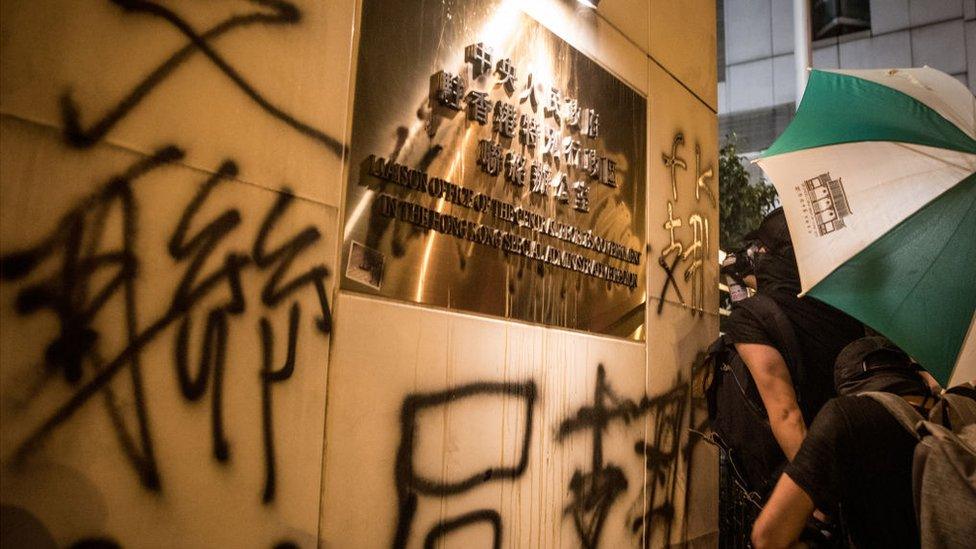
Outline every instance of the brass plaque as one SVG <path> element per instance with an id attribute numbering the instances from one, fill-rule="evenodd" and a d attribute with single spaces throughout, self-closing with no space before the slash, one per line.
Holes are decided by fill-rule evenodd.
<path id="1" fill-rule="evenodd" d="M 345 212 L 341 288 L 407 301 L 628 338 L 644 340 L 645 262 L 646 98 L 516 8 L 514 2 L 391 2 L 365 0 L 363 4 Z"/>

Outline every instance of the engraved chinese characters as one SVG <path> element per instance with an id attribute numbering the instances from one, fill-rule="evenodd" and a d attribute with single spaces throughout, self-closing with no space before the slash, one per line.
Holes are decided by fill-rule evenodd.
<path id="1" fill-rule="evenodd" d="M 460 110 L 462 98 L 464 97 L 465 83 L 463 79 L 458 75 L 443 71 L 441 71 L 432 76 L 432 86 L 434 97 L 441 106 L 455 110 Z"/>
<path id="2" fill-rule="evenodd" d="M 463 81 L 453 84 L 458 90 L 469 89 L 466 99 L 468 107 L 467 119 L 484 126 L 491 124 L 492 139 L 479 139 L 477 164 L 483 173 L 495 177 L 504 172 L 504 181 L 519 187 L 524 185 L 526 169 L 532 182 L 527 192 L 553 197 L 561 204 L 572 204 L 574 211 L 585 213 L 589 211 L 590 183 L 595 180 L 610 187 L 616 187 L 615 160 L 599 156 L 595 144 L 600 135 L 600 116 L 595 108 L 581 106 L 579 100 L 568 96 L 555 86 L 541 83 L 532 73 L 527 73 L 525 86 L 514 102 L 503 98 L 492 100 L 489 92 L 474 89 Z M 492 62 L 496 57 L 489 46 L 479 42 L 465 46 L 465 62 L 470 68 L 471 79 L 477 81 L 490 79 Z M 494 62 L 496 82 L 487 89 L 502 87 L 509 97 L 518 89 L 518 68 L 512 58 L 504 57 Z M 450 87 L 455 81 L 445 77 L 446 72 L 439 71 L 435 80 L 448 88 L 434 88 L 434 98 L 444 106 L 454 109 L 455 90 Z M 537 93 L 544 95 L 545 102 L 540 109 Z M 502 142 L 511 144 L 514 149 L 502 149 Z M 536 150 L 541 138 L 542 148 Z"/>
<path id="3" fill-rule="evenodd" d="M 448 18 L 424 23 L 379 16 L 399 9 L 385 4 L 370 4 L 360 49 L 350 153 L 353 165 L 347 194 L 342 286 L 346 289 L 417 302 L 639 339 L 647 271 L 643 268 L 646 178 L 646 99 L 525 14 L 493 11 L 473 2 Z M 375 260 L 368 279 L 361 261 L 367 250 Z M 350 265 L 352 244 L 359 246 L 356 265 Z M 393 46 L 399 53 L 395 60 L 385 54 Z M 403 37 L 394 46 L 390 36 Z"/>
<path id="4" fill-rule="evenodd" d="M 670 142 L 670 149 L 661 153 L 662 162 L 668 172 L 672 199 L 667 201 L 667 219 L 662 225 L 668 236 L 668 243 L 659 254 L 658 263 L 665 273 L 665 281 L 661 291 L 657 313 L 662 313 L 664 301 L 669 289 L 673 289 L 679 303 L 690 306 L 693 314 L 704 314 L 704 288 L 705 282 L 704 265 L 709 256 L 709 218 L 700 211 L 688 215 L 687 222 L 674 215 L 675 205 L 678 200 L 682 186 L 678 177 L 681 172 L 688 170 L 688 164 L 681 155 L 685 140 L 683 133 L 676 133 Z M 694 147 L 695 167 L 693 186 L 696 209 L 703 193 L 713 207 L 717 204 L 715 196 L 709 184 L 714 172 L 712 167 L 702 170 L 701 147 L 697 142 Z M 680 263 L 686 263 L 681 278 L 691 286 L 690 303 L 686 301 L 675 276 Z M 692 233 L 682 241 L 680 229 L 684 229 L 683 234 Z"/>

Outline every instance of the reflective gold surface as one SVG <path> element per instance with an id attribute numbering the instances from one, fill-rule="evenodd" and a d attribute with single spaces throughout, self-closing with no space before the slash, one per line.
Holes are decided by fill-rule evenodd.
<path id="1" fill-rule="evenodd" d="M 346 200 L 341 288 L 369 294 L 622 337 L 644 338 L 645 264 L 646 99 L 516 8 L 515 2 L 387 2 L 364 0 L 350 153 L 351 165 Z M 484 126 L 469 118 L 465 103 L 459 112 L 442 106 L 433 98 L 431 77 L 441 70 L 462 76 L 467 91 L 487 92 L 492 103 L 499 100 L 516 105 L 520 114 L 529 114 L 543 126 L 554 128 L 616 163 L 616 188 L 589 179 L 578 169 L 542 156 L 542 136 L 535 150 L 525 147 L 519 135 L 511 139 L 492 132 L 492 116 Z M 581 229 L 641 253 L 637 265 L 500 220 L 491 214 L 369 175 L 369 156 L 382 157 L 481 194 Z M 636 276 L 635 288 L 436 231 L 384 216 L 376 206 L 382 195 L 574 253 Z M 554 187 L 543 197 L 507 181 L 503 174 L 488 176 L 477 164 L 478 142 L 487 139 L 567 174 L 570 186 L 577 179 L 589 181 L 589 212 L 575 211 L 573 198 L 564 204 L 554 196 Z M 594 139 L 544 114 L 544 97 L 537 97 L 538 105 L 523 94 L 530 74 L 537 91 L 554 87 L 600 115 L 599 136 Z M 475 79 L 471 63 L 465 62 L 465 46 L 480 42 L 492 49 L 492 72 Z M 517 83 L 512 89 L 502 85 L 494 67 L 502 58 L 509 58 L 517 71 Z"/>

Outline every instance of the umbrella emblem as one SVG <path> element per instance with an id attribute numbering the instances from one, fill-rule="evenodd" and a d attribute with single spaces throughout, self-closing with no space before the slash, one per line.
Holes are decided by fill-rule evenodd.
<path id="1" fill-rule="evenodd" d="M 811 179 L 805 180 L 803 190 L 809 205 L 809 211 L 814 218 L 819 236 L 823 236 L 845 227 L 844 218 L 852 214 L 850 209 L 841 179 L 832 179 L 829 173 L 825 173 Z"/>

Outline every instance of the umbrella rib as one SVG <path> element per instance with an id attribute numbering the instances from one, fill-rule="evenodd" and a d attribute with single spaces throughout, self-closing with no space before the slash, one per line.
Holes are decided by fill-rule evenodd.
<path id="1" fill-rule="evenodd" d="M 945 159 L 929 153 L 917 149 L 905 143 L 892 141 L 893 144 L 899 147 L 907 149 L 915 153 L 932 159 L 952 167 L 960 169 L 964 171 L 971 170 L 971 168 L 951 162 Z"/>
<path id="2" fill-rule="evenodd" d="M 928 266 L 909 291 L 905 295 L 893 312 L 890 318 L 894 318 L 901 309 L 920 283 L 925 279 L 928 273 L 934 266 L 938 258 L 942 256 L 949 244 L 954 238 L 961 228 L 965 219 L 972 213 L 974 207 L 976 207 L 976 201 L 971 201 L 966 214 L 960 217 L 960 220 L 950 236 L 941 247 L 939 251 L 933 258 Z"/>
<path id="3" fill-rule="evenodd" d="M 972 99 L 971 119 L 970 117 L 971 124 L 970 128 L 971 136 L 976 140 L 976 95 L 974 95 Z"/>

